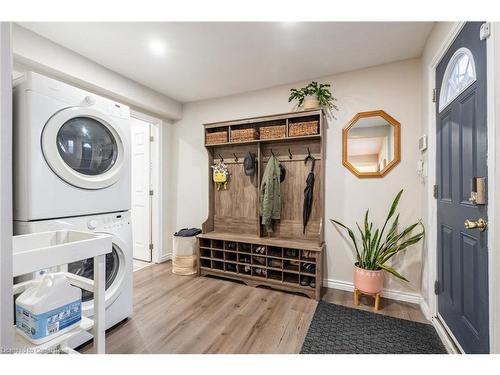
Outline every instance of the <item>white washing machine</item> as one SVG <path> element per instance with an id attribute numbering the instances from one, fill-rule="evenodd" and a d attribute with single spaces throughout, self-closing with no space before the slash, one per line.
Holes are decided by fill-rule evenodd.
<path id="1" fill-rule="evenodd" d="M 27 222 L 19 221 L 14 222 L 14 234 L 24 234 L 62 229 L 69 229 L 109 234 L 113 236 L 112 240 L 113 252 L 106 255 L 106 285 L 105 301 L 106 311 L 105 316 L 107 329 L 130 316 L 133 310 L 133 252 L 132 233 L 130 211 L 114 213 L 49 220 Z M 67 271 L 93 279 L 93 259 L 86 260 L 72 263 L 67 266 Z M 93 315 L 93 293 L 82 290 L 82 313 L 89 317 Z M 86 333 L 70 343 L 73 348 L 89 340 L 92 336 Z"/>
<path id="2" fill-rule="evenodd" d="M 127 106 L 98 96 L 33 72 L 28 72 L 14 82 L 14 220 L 28 221 L 129 210 L 131 206 L 130 182 L 130 111 Z"/>

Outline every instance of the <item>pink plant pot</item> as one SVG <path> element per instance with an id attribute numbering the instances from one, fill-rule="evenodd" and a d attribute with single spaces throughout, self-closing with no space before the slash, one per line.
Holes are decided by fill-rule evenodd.
<path id="1" fill-rule="evenodd" d="M 354 264 L 353 271 L 353 279 L 355 288 L 361 291 L 366 293 L 375 294 L 381 292 L 383 287 L 383 270 L 379 270 L 375 271 L 371 270 L 366 270 L 358 267 Z"/>

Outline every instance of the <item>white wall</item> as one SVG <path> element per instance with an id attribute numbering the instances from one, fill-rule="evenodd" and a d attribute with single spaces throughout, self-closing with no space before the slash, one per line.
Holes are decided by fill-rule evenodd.
<path id="1" fill-rule="evenodd" d="M 171 119 L 179 119 L 182 114 L 182 106 L 179 102 L 110 70 L 84 57 L 18 25 L 13 23 L 13 41 L 14 69 L 20 72 L 28 70 L 32 70 L 78 86 L 104 96 L 114 99 L 130 106 L 151 112 L 161 117 Z"/>
<path id="2" fill-rule="evenodd" d="M 402 224 L 408 224 L 422 218 L 422 196 L 420 183 L 416 173 L 416 164 L 418 153 L 418 137 L 421 131 L 421 70 L 420 59 L 413 59 L 317 79 L 322 82 L 331 83 L 340 109 L 335 120 L 330 121 L 327 136 L 326 187 L 326 219 L 334 217 L 350 225 L 361 219 L 365 210 L 369 207 L 373 219 L 378 223 L 382 222 L 393 198 L 402 187 L 406 190 L 400 205 Z M 291 111 L 291 106 L 287 101 L 290 88 L 303 86 L 306 82 L 292 84 L 238 95 L 186 104 L 183 109 L 183 118 L 175 124 L 175 143 L 170 154 L 175 156 L 175 184 L 173 191 L 176 197 L 175 227 L 199 226 L 206 219 L 208 210 L 208 182 L 207 153 L 203 145 L 203 123 Z M 358 179 L 342 166 L 341 148 L 342 140 L 341 130 L 357 112 L 382 109 L 401 122 L 402 146 L 402 159 L 400 164 L 383 179 Z M 330 223 L 326 221 L 326 274 L 331 286 L 348 287 L 352 279 L 352 266 L 354 258 L 348 244 Z M 419 299 L 421 277 L 420 246 L 416 246 L 398 259 L 397 267 L 411 282 L 407 284 L 388 278 L 386 289 L 406 292 Z"/>

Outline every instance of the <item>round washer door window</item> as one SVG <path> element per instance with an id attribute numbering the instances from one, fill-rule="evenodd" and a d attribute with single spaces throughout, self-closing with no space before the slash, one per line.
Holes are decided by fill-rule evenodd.
<path id="1" fill-rule="evenodd" d="M 109 298 L 109 290 L 115 281 L 120 282 L 117 278 L 120 268 L 124 266 L 120 260 L 120 255 L 121 251 L 114 243 L 113 245 L 112 252 L 107 254 L 106 255 L 105 279 L 106 299 L 107 301 Z M 92 257 L 84 260 L 75 262 L 68 264 L 68 272 L 93 280 L 94 276 L 94 261 Z M 93 293 L 82 289 L 82 303 L 93 300 Z"/>
<path id="2" fill-rule="evenodd" d="M 66 164 L 77 172 L 86 175 L 93 176 L 102 174 L 108 171 L 115 165 L 118 154 L 118 149 L 116 139 L 110 130 L 100 122 L 90 117 L 75 117 L 64 123 L 60 128 L 57 134 L 57 148 L 61 157 Z"/>
<path id="3" fill-rule="evenodd" d="M 43 130 L 41 142 L 43 155 L 53 172 L 64 181 L 76 187 L 86 189 L 102 189 L 110 186 L 117 182 L 126 168 L 122 167 L 127 164 L 129 151 L 128 139 L 110 117 L 103 113 L 89 107 L 71 107 L 62 110 L 53 115 L 47 122 Z"/>

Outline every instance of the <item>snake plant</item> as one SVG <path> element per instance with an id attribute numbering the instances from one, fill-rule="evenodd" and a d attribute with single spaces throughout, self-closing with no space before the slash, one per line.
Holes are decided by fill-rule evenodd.
<path id="1" fill-rule="evenodd" d="M 346 230 L 353 243 L 357 259 L 356 265 L 361 268 L 368 270 L 383 270 L 388 272 L 398 278 L 407 281 L 407 279 L 386 263 L 397 254 L 420 241 L 423 237 L 425 232 L 423 226 L 420 221 L 409 226 L 402 231 L 398 231 L 399 221 L 399 212 L 395 217 L 392 223 L 388 225 L 390 220 L 395 215 L 403 190 L 401 190 L 397 195 L 391 205 L 388 215 L 382 228 L 378 228 L 374 230 L 373 223 L 369 221 L 369 210 L 366 211 L 364 218 L 363 229 L 357 222 L 356 225 L 361 237 L 361 248 L 359 245 L 353 230 L 337 220 L 331 219 L 331 222 L 338 225 Z M 413 230 L 418 226 L 422 228 L 421 232 L 412 235 Z M 388 227 L 387 233 L 384 233 Z"/>

